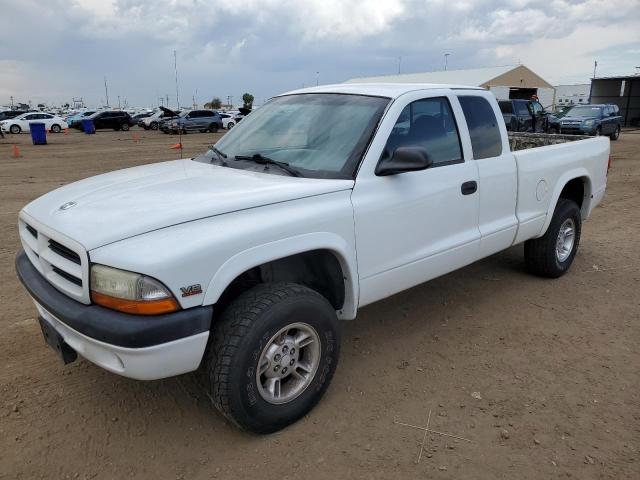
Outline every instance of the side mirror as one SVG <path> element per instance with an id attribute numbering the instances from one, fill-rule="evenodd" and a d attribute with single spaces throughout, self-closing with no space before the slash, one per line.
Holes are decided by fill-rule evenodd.
<path id="1" fill-rule="evenodd" d="M 423 147 L 409 146 L 405 146 L 396 148 L 391 158 L 380 162 L 376 168 L 375 173 L 378 176 L 388 176 L 407 172 L 424 170 L 430 168 L 433 164 L 433 160 L 430 159 L 428 153 Z"/>

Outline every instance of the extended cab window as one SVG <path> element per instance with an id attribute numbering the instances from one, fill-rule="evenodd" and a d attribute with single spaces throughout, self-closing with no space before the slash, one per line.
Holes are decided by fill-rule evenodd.
<path id="1" fill-rule="evenodd" d="M 435 166 L 461 162 L 462 156 L 459 136 L 451 108 L 447 99 L 443 97 L 416 100 L 405 107 L 398 119 L 390 135 L 381 159 L 390 158 L 397 147 L 416 146 L 424 148 Z"/>
<path id="2" fill-rule="evenodd" d="M 490 103 L 485 98 L 478 96 L 460 96 L 459 100 L 466 120 L 470 135 L 474 157 L 475 160 L 494 157 L 501 155 L 502 151 L 502 139 L 496 117 Z"/>

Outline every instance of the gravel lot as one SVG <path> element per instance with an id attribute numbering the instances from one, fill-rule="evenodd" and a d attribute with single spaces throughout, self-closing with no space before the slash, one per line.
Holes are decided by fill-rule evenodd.
<path id="1" fill-rule="evenodd" d="M 364 309 L 356 321 L 343 323 L 343 347 L 340 365 L 327 395 L 309 416 L 276 435 L 258 437 L 240 432 L 225 422 L 198 388 L 193 375 L 145 383 L 118 377 L 82 360 L 65 367 L 44 343 L 35 316 L 36 310 L 16 278 L 12 264 L 19 244 L 16 226 L 17 213 L 25 203 L 58 186 L 96 174 L 125 167 L 175 158 L 180 154 L 168 148 L 178 138 L 135 128 L 130 132 L 100 132 L 92 137 L 76 132 L 49 136 L 49 146 L 32 146 L 27 134 L 0 139 L 0 331 L 0 478 L 158 478 L 181 479 L 239 478 L 510 479 L 640 479 L 640 241 L 640 132 L 623 133 L 620 141 L 612 143 L 614 164 L 604 202 L 585 225 L 580 250 L 570 273 L 557 281 L 532 277 L 524 271 L 521 245 Z M 201 151 L 220 135 L 193 134 L 183 137 L 185 157 Z M 394 420 L 424 426 L 431 410 L 430 428 L 471 440 L 427 434 L 421 461 L 417 463 L 424 432 L 396 424 Z M 23 155 L 15 160 L 11 155 L 14 141 Z"/>

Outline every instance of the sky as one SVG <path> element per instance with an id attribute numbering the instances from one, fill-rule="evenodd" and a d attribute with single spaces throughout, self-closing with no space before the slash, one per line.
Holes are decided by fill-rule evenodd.
<path id="1" fill-rule="evenodd" d="M 552 84 L 588 83 L 597 59 L 597 76 L 640 73 L 640 29 L 640 0 L 240 0 L 0 0 L 0 106 L 13 101 L 60 104 L 82 97 L 89 106 L 105 104 L 104 80 L 106 76 L 111 106 L 127 101 L 130 106 L 153 107 L 168 95 L 170 107 L 177 104 L 174 67 L 174 50 L 177 56 L 179 104 L 202 104 L 217 95 L 224 103 L 230 95 L 236 105 L 245 91 L 253 94 L 258 105 L 277 93 L 317 84 L 339 83 L 353 77 L 413 72 L 442 70 L 447 52 L 449 70 L 524 63 Z"/>

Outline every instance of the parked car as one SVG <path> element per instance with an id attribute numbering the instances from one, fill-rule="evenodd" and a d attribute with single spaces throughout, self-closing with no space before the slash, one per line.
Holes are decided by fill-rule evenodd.
<path id="1" fill-rule="evenodd" d="M 497 101 L 491 92 L 474 87 L 392 84 L 318 86 L 277 96 L 243 120 L 243 127 L 232 129 L 204 154 L 193 158 L 145 165 L 100 175 L 63 186 L 29 203 L 19 214 L 19 234 L 23 249 L 16 257 L 17 274 L 35 303 L 46 340 L 67 364 L 80 355 L 111 372 L 141 380 L 164 378 L 200 369 L 209 397 L 225 416 L 244 429 L 260 433 L 277 431 L 308 413 L 328 388 L 340 356 L 340 320 L 354 319 L 359 308 L 524 242 L 524 262 L 531 273 L 555 279 L 569 270 L 585 232 L 581 227 L 605 194 L 609 154 L 609 139 L 580 137 L 575 141 L 545 134 L 507 133 Z M 523 140 L 510 149 L 509 138 Z M 409 122 L 408 128 L 394 128 L 397 123 Z"/>
<path id="2" fill-rule="evenodd" d="M 92 120 L 96 130 L 105 129 L 128 131 L 130 127 L 135 125 L 135 123 L 131 117 L 127 112 L 114 110 L 106 110 L 104 111 L 99 111 L 85 118 Z M 80 130 L 84 129 L 81 121 L 73 124 L 73 128 L 76 128 Z"/>
<path id="3" fill-rule="evenodd" d="M 146 130 L 156 130 L 159 128 L 161 120 L 164 120 L 177 117 L 180 113 L 161 106 L 154 112 L 149 116 L 140 120 L 140 125 Z"/>
<path id="4" fill-rule="evenodd" d="M 618 140 L 620 135 L 623 118 L 619 114 L 619 109 L 617 105 L 607 104 L 598 104 L 596 105 L 577 105 L 572 107 L 550 124 L 550 129 L 557 133 L 598 136 L 603 135 L 608 136 L 613 140 Z"/>
<path id="5" fill-rule="evenodd" d="M 140 126 L 140 121 L 145 118 L 148 118 L 154 112 L 142 112 L 140 113 L 139 113 L 132 115 L 132 119 L 136 122 L 136 124 Z"/>
<path id="6" fill-rule="evenodd" d="M 53 133 L 59 133 L 64 129 L 68 128 L 68 124 L 61 117 L 47 113 L 37 112 L 28 112 L 7 120 L 0 121 L 0 128 L 5 132 L 9 132 L 13 134 L 18 134 L 22 132 L 26 133 L 30 132 L 30 123 L 44 123 L 47 130 Z"/>
<path id="7" fill-rule="evenodd" d="M 547 129 L 547 113 L 540 103 L 536 101 L 517 99 L 501 100 L 498 103 L 508 131 L 517 132 L 545 132 Z"/>
<path id="8" fill-rule="evenodd" d="M 229 130 L 235 126 L 235 115 L 231 113 L 225 112 L 221 113 L 218 114 L 220 115 L 222 122 L 222 128 Z"/>
<path id="9" fill-rule="evenodd" d="M 75 114 L 71 115 L 66 118 L 66 121 L 69 126 L 69 127 L 73 127 L 74 124 L 78 122 L 81 123 L 82 119 L 88 117 L 92 115 L 97 112 L 94 110 L 88 110 L 90 111 L 79 112 Z"/>
<path id="10" fill-rule="evenodd" d="M 163 132 L 165 128 L 172 133 L 176 133 L 180 132 L 184 133 L 198 131 L 202 133 L 207 132 L 216 133 L 218 130 L 223 128 L 223 122 L 220 115 L 216 111 L 210 110 L 193 110 L 183 112 L 177 117 L 172 119 L 163 121 Z"/>
<path id="11" fill-rule="evenodd" d="M 11 119 L 28 112 L 25 110 L 3 110 L 5 111 L 0 111 L 0 121 Z"/>

